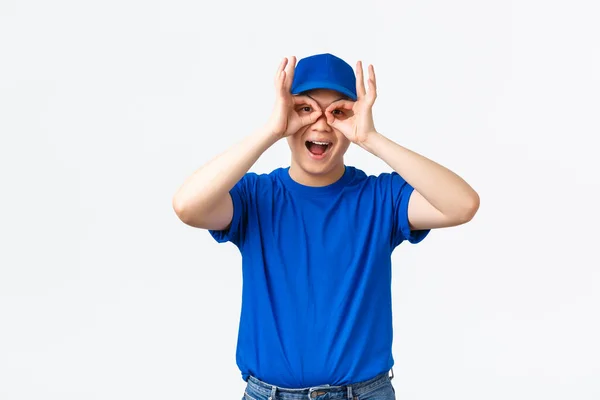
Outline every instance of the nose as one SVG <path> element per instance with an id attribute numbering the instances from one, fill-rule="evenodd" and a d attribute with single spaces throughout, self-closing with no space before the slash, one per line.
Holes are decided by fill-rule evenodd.
<path id="1" fill-rule="evenodd" d="M 312 130 L 317 131 L 329 132 L 333 129 L 331 127 L 327 122 L 327 120 L 325 114 L 322 114 L 312 126 Z"/>

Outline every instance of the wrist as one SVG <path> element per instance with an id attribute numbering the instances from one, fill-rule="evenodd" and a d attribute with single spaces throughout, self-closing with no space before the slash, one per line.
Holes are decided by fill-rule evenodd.
<path id="1" fill-rule="evenodd" d="M 280 129 L 276 126 L 281 124 L 277 122 L 279 121 L 273 121 L 271 117 L 259 130 L 266 136 L 272 137 L 276 140 L 277 140 L 281 139 L 284 135 L 285 132 L 280 131 Z"/>
<path id="2" fill-rule="evenodd" d="M 375 155 L 376 155 L 378 147 L 383 143 L 386 137 L 377 131 L 373 131 L 367 135 L 364 141 L 357 144 L 365 150 Z"/>
<path id="3" fill-rule="evenodd" d="M 255 131 L 253 135 L 257 139 L 265 143 L 269 146 L 275 143 L 283 137 L 282 133 L 276 132 L 268 123 Z"/>

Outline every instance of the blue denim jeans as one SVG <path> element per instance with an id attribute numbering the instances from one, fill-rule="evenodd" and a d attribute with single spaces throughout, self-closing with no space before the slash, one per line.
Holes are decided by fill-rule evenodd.
<path id="1" fill-rule="evenodd" d="M 391 382 L 393 378 L 393 368 L 390 377 L 389 370 L 368 380 L 348 385 L 339 386 L 325 385 L 297 389 L 283 388 L 269 384 L 260 380 L 253 376 L 249 376 L 242 400 L 395 400 L 395 390 Z"/>

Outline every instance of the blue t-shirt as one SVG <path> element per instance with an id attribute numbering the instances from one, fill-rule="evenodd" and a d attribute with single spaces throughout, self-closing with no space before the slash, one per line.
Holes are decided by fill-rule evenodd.
<path id="1" fill-rule="evenodd" d="M 325 384 L 341 385 L 364 381 L 393 367 L 392 344 L 391 253 L 404 240 L 418 244 L 430 230 L 411 231 L 408 222 L 408 204 L 413 188 L 396 172 L 370 176 L 355 167 L 346 166 L 344 175 L 333 184 L 322 187 L 303 186 L 290 178 L 289 168 L 279 168 L 268 174 L 246 173 L 230 192 L 233 202 L 233 216 L 231 226 L 225 231 L 209 231 L 218 242 L 232 241 L 242 254 L 242 304 L 236 354 L 236 361 L 245 381 L 251 375 L 261 380 L 284 388 L 303 388 Z"/>

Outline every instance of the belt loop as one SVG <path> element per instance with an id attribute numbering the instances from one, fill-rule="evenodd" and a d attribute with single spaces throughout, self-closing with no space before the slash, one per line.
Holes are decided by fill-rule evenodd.
<path id="1" fill-rule="evenodd" d="M 391 374 L 390 379 L 391 381 L 394 377 L 394 375 L 393 368 L 391 368 L 390 372 L 391 370 Z"/>
<path id="2" fill-rule="evenodd" d="M 277 386 L 273 385 L 272 386 L 271 393 L 269 397 L 268 396 L 268 400 L 276 400 L 276 392 Z"/>
<path id="3" fill-rule="evenodd" d="M 350 385 L 348 385 L 347 388 L 347 396 L 348 400 L 353 400 L 352 386 Z"/>

